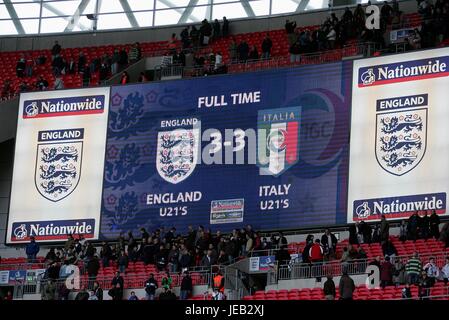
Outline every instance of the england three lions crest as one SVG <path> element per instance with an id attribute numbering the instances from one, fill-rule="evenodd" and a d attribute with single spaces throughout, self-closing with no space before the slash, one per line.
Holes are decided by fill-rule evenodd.
<path id="1" fill-rule="evenodd" d="M 76 188 L 80 180 L 82 159 L 84 129 L 65 129 L 63 130 L 40 131 L 38 141 L 43 143 L 38 143 L 37 148 L 35 179 L 35 184 L 38 192 L 45 198 L 51 201 L 56 202 L 68 197 Z"/>
<path id="2" fill-rule="evenodd" d="M 377 161 L 382 168 L 393 175 L 401 176 L 416 168 L 423 158 L 426 150 L 427 130 L 427 108 L 420 108 L 416 109 L 411 109 L 392 112 L 378 113 L 376 117 L 376 145 L 375 150 Z"/>
<path id="3" fill-rule="evenodd" d="M 158 132 L 156 165 L 158 173 L 165 181 L 176 184 L 185 180 L 192 174 L 198 161 L 199 144 L 200 134 L 200 129 L 194 127 L 190 129 L 179 128 L 172 131 Z"/>
<path id="4" fill-rule="evenodd" d="M 260 175 L 271 175 L 276 177 L 280 175 L 297 163 L 299 159 L 300 115 L 301 107 L 289 107 L 285 108 L 262 110 L 258 111 L 258 151 L 257 164 L 260 169 Z"/>

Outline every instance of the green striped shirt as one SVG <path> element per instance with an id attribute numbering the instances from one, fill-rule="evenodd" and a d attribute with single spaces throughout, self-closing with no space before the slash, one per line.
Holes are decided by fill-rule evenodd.
<path id="1" fill-rule="evenodd" d="M 406 272 L 410 274 L 411 273 L 419 274 L 420 273 L 422 269 L 422 265 L 420 260 L 415 258 L 412 258 L 408 260 L 406 267 Z"/>

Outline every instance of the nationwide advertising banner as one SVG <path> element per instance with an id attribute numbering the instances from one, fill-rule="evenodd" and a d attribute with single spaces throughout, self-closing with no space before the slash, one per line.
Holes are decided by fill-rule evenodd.
<path id="1" fill-rule="evenodd" d="M 104 178 L 104 187 L 100 239 L 115 239 L 120 232 L 137 231 L 142 227 L 148 229 L 176 227 L 178 232 L 185 232 L 190 224 L 195 228 L 199 225 L 216 230 L 227 231 L 250 224 L 256 229 L 288 229 L 346 223 L 348 153 L 352 66 L 351 61 L 332 64 L 252 73 L 112 87 Z"/>
<path id="2" fill-rule="evenodd" d="M 91 89 L 39 92 L 21 94 L 20 98 L 13 175 L 7 236 L 7 243 L 17 243 L 28 242 L 32 235 L 38 241 L 58 241 L 65 240 L 68 234 L 83 234 L 86 239 L 98 239 L 104 162 L 110 88 L 93 88 Z"/>
<path id="3" fill-rule="evenodd" d="M 449 119 L 449 48 L 438 49 L 355 61 L 353 70 L 351 139 L 350 144 L 350 167 L 347 218 L 348 222 L 380 219 L 382 214 L 391 219 L 404 219 L 415 213 L 422 214 L 435 212 L 440 215 L 447 215 L 446 205 L 449 188 L 449 145 L 447 141 L 449 130 L 447 123 Z"/>

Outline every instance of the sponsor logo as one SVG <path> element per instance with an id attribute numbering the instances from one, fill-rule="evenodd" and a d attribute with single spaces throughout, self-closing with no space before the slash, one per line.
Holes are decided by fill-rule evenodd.
<path id="1" fill-rule="evenodd" d="M 301 107 L 290 107 L 286 108 L 260 110 L 258 113 L 258 149 L 257 165 L 259 166 L 261 175 L 269 175 L 278 176 L 298 162 L 299 156 L 300 113 Z"/>
<path id="2" fill-rule="evenodd" d="M 38 191 L 44 198 L 54 202 L 60 201 L 70 195 L 76 188 L 79 182 L 81 173 L 82 155 L 84 133 L 84 129 L 61 129 L 63 130 L 41 131 L 38 134 L 38 141 L 43 143 L 38 143 L 37 148 L 35 178 L 35 184 Z"/>
<path id="3" fill-rule="evenodd" d="M 158 133 L 157 150 L 156 155 L 156 167 L 159 174 L 165 181 L 176 184 L 185 180 L 192 174 L 198 162 L 198 156 L 200 145 L 200 129 L 196 126 L 198 123 L 197 119 L 193 118 L 191 119 L 184 119 L 172 122 L 172 126 L 183 126 L 171 131 L 162 131 Z"/>
<path id="4" fill-rule="evenodd" d="M 89 114 L 98 114 L 104 112 L 105 102 L 105 95 L 99 95 L 97 96 L 88 96 L 72 97 L 52 99 L 32 100 L 28 100 L 24 102 L 23 115 L 23 119 L 39 118 L 48 117 L 65 116 Z"/>
<path id="5" fill-rule="evenodd" d="M 377 161 L 383 169 L 393 175 L 400 176 L 405 174 L 416 168 L 423 158 L 426 150 L 427 134 L 427 120 L 428 108 L 414 108 L 424 104 L 427 100 L 427 95 L 403 97 L 379 100 L 377 101 L 376 130 L 375 152 Z M 378 112 L 387 109 L 395 109 L 395 111 L 385 112 Z"/>
<path id="6" fill-rule="evenodd" d="M 437 214 L 444 214 L 446 211 L 446 193 L 435 193 L 431 194 L 428 194 L 405 196 L 382 198 L 357 200 L 353 202 L 353 220 L 371 220 L 380 219 L 381 215 L 384 215 L 388 218 L 402 218 L 411 216 L 414 213 L 418 211 L 430 211 L 435 210 Z"/>
<path id="7" fill-rule="evenodd" d="M 210 224 L 236 223 L 243 222 L 244 204 L 244 199 L 228 199 L 224 200 L 215 200 L 211 201 L 211 207 Z"/>
<path id="8" fill-rule="evenodd" d="M 69 234 L 76 235 L 82 235 L 86 238 L 94 238 L 95 220 L 93 219 L 86 219 L 84 220 L 69 220 L 47 221 L 25 222 L 21 222 L 13 223 L 12 229 L 11 240 L 13 242 L 20 242 L 29 241 L 31 236 L 35 237 L 36 241 L 43 240 L 66 240 Z"/>
<path id="9" fill-rule="evenodd" d="M 401 82 L 420 80 L 439 77 L 444 77 L 449 75 L 448 65 L 449 63 L 449 56 L 443 56 L 434 58 L 408 61 L 397 63 L 388 64 L 359 68 L 358 87 L 364 87 Z"/>

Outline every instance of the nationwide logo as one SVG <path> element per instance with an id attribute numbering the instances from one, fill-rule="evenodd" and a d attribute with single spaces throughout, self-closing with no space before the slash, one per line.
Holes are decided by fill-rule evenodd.
<path id="1" fill-rule="evenodd" d="M 85 239 L 94 238 L 95 220 L 93 219 L 86 219 L 82 220 L 69 220 L 47 221 L 25 222 L 21 222 L 13 223 L 11 238 L 11 242 L 22 242 L 29 241 L 31 236 L 35 237 L 35 241 L 54 240 L 66 240 L 69 234 L 76 235 L 83 235 Z"/>
<path id="2" fill-rule="evenodd" d="M 60 201 L 70 195 L 76 188 L 80 179 L 81 171 L 84 129 L 80 128 L 76 129 L 66 129 L 46 131 L 40 131 L 38 134 L 38 141 L 43 143 L 38 143 L 37 148 L 35 178 L 35 184 L 38 191 L 44 198 L 54 202 Z"/>
<path id="3" fill-rule="evenodd" d="M 272 109 L 260 110 L 258 113 L 258 149 L 257 165 L 259 166 L 261 175 L 272 175 L 277 177 L 297 163 L 299 159 L 299 151 L 300 117 L 301 107 L 290 107 L 288 108 Z"/>
<path id="4" fill-rule="evenodd" d="M 446 213 L 446 193 L 435 193 L 431 194 L 427 194 L 395 197 L 357 200 L 353 202 L 353 221 L 370 220 L 379 220 L 382 214 L 388 218 L 406 218 L 419 211 L 425 211 L 430 212 L 434 210 L 439 215 Z"/>
<path id="5" fill-rule="evenodd" d="M 422 95 L 408 96 L 378 100 L 377 103 L 375 150 L 376 158 L 380 166 L 386 171 L 396 176 L 400 176 L 405 174 L 416 168 L 423 158 L 426 150 L 427 134 L 427 120 L 428 108 L 420 107 L 427 104 L 428 98 L 427 93 Z"/>
<path id="6" fill-rule="evenodd" d="M 367 87 L 371 86 L 402 82 L 420 80 L 439 77 L 444 77 L 449 75 L 448 64 L 449 66 L 449 56 L 443 56 L 434 58 L 408 61 L 397 63 L 388 64 L 359 68 L 358 87 Z"/>
<path id="7" fill-rule="evenodd" d="M 200 145 L 200 128 L 197 127 L 198 121 L 195 117 L 188 119 L 178 119 L 164 122 L 164 127 L 176 127 L 176 129 L 171 131 L 162 131 L 158 133 L 156 160 L 156 167 L 159 174 L 165 181 L 176 184 L 185 180 L 192 174 L 198 162 L 198 156 Z"/>
<path id="8" fill-rule="evenodd" d="M 53 99 L 31 100 L 24 101 L 23 116 L 24 119 L 39 118 L 48 117 L 65 116 L 89 114 L 98 114 L 104 112 L 105 102 L 105 95 L 99 95 L 95 96 L 90 96 L 72 97 Z"/>

